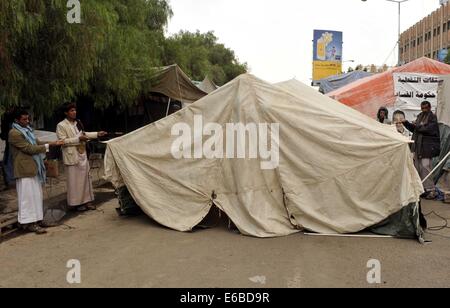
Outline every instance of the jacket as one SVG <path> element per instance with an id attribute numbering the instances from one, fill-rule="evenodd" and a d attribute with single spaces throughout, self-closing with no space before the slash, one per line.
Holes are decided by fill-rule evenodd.
<path id="1" fill-rule="evenodd" d="M 63 161 L 66 166 L 73 166 L 79 164 L 79 155 L 77 147 L 81 145 L 80 141 L 78 137 L 73 129 L 73 126 L 69 120 L 65 119 L 65 120 L 61 122 L 57 125 L 57 129 L 56 133 L 59 140 L 63 140 L 66 144 L 62 147 Z M 85 132 L 86 136 L 90 139 L 98 139 L 98 132 Z"/>
<path id="2" fill-rule="evenodd" d="M 38 167 L 32 156 L 35 155 L 48 152 L 45 145 L 33 145 L 28 142 L 22 134 L 21 132 L 16 129 L 11 129 L 8 136 L 11 151 L 13 160 L 14 172 L 15 179 L 28 178 L 36 177 L 38 173 Z"/>
<path id="3" fill-rule="evenodd" d="M 431 159 L 440 155 L 440 134 L 438 122 L 437 118 L 435 114 L 431 114 L 429 120 L 427 124 L 423 125 L 414 124 L 409 122 L 405 122 L 404 124 L 407 129 L 413 133 L 412 139 L 414 142 L 412 149 L 418 159 L 422 159 L 427 158 Z"/>

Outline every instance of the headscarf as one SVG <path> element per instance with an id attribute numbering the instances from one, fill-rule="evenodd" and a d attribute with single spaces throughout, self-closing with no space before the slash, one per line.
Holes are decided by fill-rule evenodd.
<path id="1" fill-rule="evenodd" d="M 20 132 L 30 144 L 36 146 L 37 144 L 37 140 L 33 132 L 33 130 L 30 126 L 24 127 L 23 127 L 16 123 L 13 123 L 12 127 Z M 46 169 L 44 163 L 45 154 L 38 154 L 32 156 L 38 168 L 38 177 L 40 181 L 44 184 L 46 181 Z"/>

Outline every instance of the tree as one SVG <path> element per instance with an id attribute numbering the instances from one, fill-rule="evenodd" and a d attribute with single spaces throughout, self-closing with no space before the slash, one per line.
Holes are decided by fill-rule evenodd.
<path id="1" fill-rule="evenodd" d="M 82 97 L 95 102 L 96 107 L 106 108 L 112 105 L 122 107 L 132 105 L 150 86 L 150 78 L 155 67 L 176 63 L 194 79 L 201 80 L 207 75 L 220 85 L 247 71 L 247 65 L 239 62 L 233 51 L 220 44 L 213 32 L 203 33 L 182 32 L 169 38 L 165 38 L 165 30 L 172 13 L 168 0 L 98 0 L 81 2 L 81 24 L 72 24 L 67 21 L 67 12 L 66 1 L 44 0 L 0 0 L 0 116 L 8 107 L 21 105 L 32 106 L 36 113 L 48 115 L 65 102 Z"/>
<path id="2" fill-rule="evenodd" d="M 165 49 L 164 64 L 168 65 L 176 63 L 190 76 L 195 80 L 201 81 L 205 76 L 209 76 L 216 84 L 221 85 L 248 71 L 247 63 L 239 63 L 234 52 L 218 42 L 218 39 L 213 32 L 201 33 L 198 31 L 194 33 L 182 31 L 166 40 Z"/>
<path id="3" fill-rule="evenodd" d="M 445 63 L 450 65 L 450 54 L 449 52 L 444 60 L 444 64 Z"/>
<path id="4" fill-rule="evenodd" d="M 66 19 L 67 10 L 66 1 L 40 0 L 1 0 L 0 5 L 0 113 L 9 106 L 16 106 L 20 104 L 32 105 L 36 112 L 50 114 L 57 106 L 80 95 L 92 95 L 99 106 L 107 106 L 116 101 L 122 104 L 130 104 L 137 96 L 145 82 L 135 71 L 144 72 L 161 63 L 162 42 L 164 38 L 164 29 L 172 13 L 166 0 L 102 0 L 82 2 L 82 24 L 69 24 Z"/>

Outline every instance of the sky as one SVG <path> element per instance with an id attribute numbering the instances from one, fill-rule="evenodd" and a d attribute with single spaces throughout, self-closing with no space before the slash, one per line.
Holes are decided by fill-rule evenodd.
<path id="1" fill-rule="evenodd" d="M 355 62 L 344 62 L 344 71 L 350 66 L 354 67 L 358 64 L 393 65 L 397 62 L 397 50 L 393 53 L 398 37 L 398 4 L 382 0 L 369 0 L 365 2 L 358 0 L 169 0 L 174 14 L 168 25 L 168 34 L 173 34 L 182 30 L 207 32 L 212 30 L 222 44 L 235 51 L 239 61 L 248 63 L 251 73 L 269 82 L 279 82 L 294 78 L 309 84 L 312 76 L 313 29 L 343 31 L 343 61 L 355 60 Z M 439 7 L 439 0 L 410 0 L 402 4 L 401 25 L 402 32 L 407 29 Z"/>

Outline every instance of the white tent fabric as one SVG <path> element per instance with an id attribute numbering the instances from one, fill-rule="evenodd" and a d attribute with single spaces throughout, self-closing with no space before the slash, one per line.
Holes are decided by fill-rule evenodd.
<path id="1" fill-rule="evenodd" d="M 448 126 L 450 126 L 450 75 L 446 75 L 441 77 L 442 81 L 439 87 L 438 88 L 438 103 L 437 114 L 439 122 Z"/>
<path id="2" fill-rule="evenodd" d="M 204 80 L 198 85 L 198 88 L 204 92 L 209 94 L 210 93 L 214 91 L 219 88 L 213 81 L 206 76 Z"/>
<path id="3" fill-rule="evenodd" d="M 117 187 L 126 185 L 134 199 L 144 212 L 162 225 L 181 231 L 191 231 L 208 213 L 213 203 L 226 213 L 244 235 L 268 237 L 289 235 L 303 229 L 321 233 L 349 233 L 358 232 L 379 223 L 409 204 L 418 202 L 423 191 L 422 184 L 413 164 L 409 148 L 409 140 L 386 126 L 295 81 L 291 81 L 283 85 L 271 85 L 250 75 L 243 75 L 228 84 L 177 113 L 125 136 L 109 142 L 105 159 L 105 176 Z M 177 136 L 171 136 L 172 127 L 179 123 L 186 123 L 188 127 L 194 128 L 194 115 L 202 115 L 205 123 L 217 123 L 224 127 L 228 123 L 258 124 L 279 123 L 279 167 L 273 170 L 261 170 L 262 158 L 252 159 L 175 159 L 170 150 Z M 193 150 L 202 138 L 195 138 L 191 144 Z"/>

